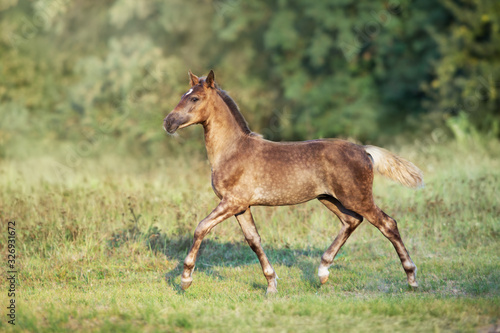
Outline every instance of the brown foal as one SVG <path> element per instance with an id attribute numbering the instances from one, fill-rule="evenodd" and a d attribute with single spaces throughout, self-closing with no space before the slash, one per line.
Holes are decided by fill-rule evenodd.
<path id="1" fill-rule="evenodd" d="M 251 131 L 236 104 L 215 82 L 214 74 L 211 70 L 207 77 L 200 78 L 189 72 L 191 89 L 183 95 L 179 103 L 164 120 L 164 129 L 171 134 L 177 130 L 194 124 L 203 124 L 207 152 L 212 171 L 212 186 L 215 193 L 221 200 L 217 207 L 204 219 L 200 222 L 195 231 L 193 244 L 185 260 L 181 281 L 182 288 L 187 289 L 192 283 L 192 274 L 201 242 L 213 227 L 230 217 L 235 216 L 249 245 L 257 255 L 268 283 L 267 293 L 277 292 L 277 276 L 261 245 L 261 240 L 250 210 L 252 206 L 270 206 L 291 205 L 317 199 L 340 219 L 342 227 L 338 235 L 322 256 L 318 271 L 318 275 L 322 284 L 328 280 L 329 268 L 339 250 L 351 234 L 365 218 L 376 227 L 390 240 L 399 256 L 410 286 L 417 287 L 416 276 L 417 269 L 403 243 L 395 220 L 383 212 L 373 201 L 372 186 L 375 171 L 409 187 L 418 187 L 423 185 L 422 173 L 416 166 L 384 149 L 373 146 L 363 146 L 337 139 L 299 142 L 272 142 Z"/>

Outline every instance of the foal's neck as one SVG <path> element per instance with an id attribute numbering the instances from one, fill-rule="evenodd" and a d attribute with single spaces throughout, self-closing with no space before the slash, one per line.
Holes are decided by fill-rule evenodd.
<path id="1" fill-rule="evenodd" d="M 208 158 L 211 165 L 212 169 L 216 168 L 224 158 L 233 153 L 237 148 L 239 143 L 243 140 L 248 137 L 240 127 L 225 102 L 219 96 L 215 96 L 216 101 L 213 105 L 208 118 L 203 124 L 205 136 L 205 142 Z"/>

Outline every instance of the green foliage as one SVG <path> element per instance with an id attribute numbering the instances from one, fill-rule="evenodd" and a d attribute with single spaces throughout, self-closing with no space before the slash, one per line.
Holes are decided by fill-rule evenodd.
<path id="1" fill-rule="evenodd" d="M 174 106 L 187 87 L 186 71 L 190 69 L 201 75 L 214 68 L 222 85 L 238 102 L 254 130 L 272 139 L 297 139 L 343 136 L 365 141 L 388 141 L 400 133 L 408 139 L 430 133 L 437 128 L 447 129 L 448 118 L 465 111 L 472 126 L 482 135 L 499 136 L 499 57 L 500 49 L 499 2 L 486 0 L 471 1 L 434 0 L 385 2 L 363 1 L 312 1 L 299 0 L 263 1 L 218 0 L 185 2 L 180 0 L 139 2 L 128 0 L 99 2 L 48 1 L 3 1 L 0 10 L 0 132 L 1 154 L 14 153 L 20 139 L 51 146 L 58 142 L 95 142 L 97 137 L 107 138 L 97 151 L 124 151 L 142 154 L 159 153 L 176 149 L 162 140 L 161 120 Z M 186 137 L 199 132 L 186 131 Z"/>
<path id="2" fill-rule="evenodd" d="M 432 98 L 431 103 L 426 106 L 431 110 L 444 110 L 449 114 L 456 116 L 461 113 L 468 114 L 472 125 L 483 134 L 498 137 L 500 120 L 500 98 L 499 94 L 500 82 L 500 24 L 499 18 L 500 10 L 500 3 L 496 1 L 483 0 L 475 1 L 463 1 L 462 6 L 451 0 L 443 0 L 443 4 L 450 16 L 449 23 L 444 31 L 439 31 L 430 27 L 430 33 L 438 46 L 440 57 L 436 60 L 434 68 L 434 77 L 432 81 L 424 83 L 424 88 Z"/>

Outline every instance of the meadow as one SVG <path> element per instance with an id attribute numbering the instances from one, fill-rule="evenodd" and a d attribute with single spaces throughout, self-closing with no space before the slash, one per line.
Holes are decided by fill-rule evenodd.
<path id="1" fill-rule="evenodd" d="M 482 0 L 357 1 L 257 0 L 147 0 L 71 1 L 61 0 L 0 0 L 0 332 L 264 332 L 500 332 L 500 1 Z M 202 127 L 185 129 L 175 136 L 166 136 L 161 121 L 189 89 L 188 69 L 201 77 L 212 69 L 216 71 L 216 81 L 235 99 L 252 129 L 268 139 L 297 141 L 323 137 L 346 137 L 387 148 L 417 164 L 424 171 L 426 188 L 414 191 L 378 176 L 373 189 L 378 206 L 397 220 L 404 243 L 418 268 L 418 290 L 410 289 L 399 259 L 390 242 L 368 222 L 362 223 L 339 252 L 327 283 L 321 286 L 317 274 L 320 258 L 341 229 L 339 221 L 317 201 L 290 207 L 252 207 L 264 249 L 279 277 L 277 295 L 266 296 L 266 281 L 256 256 L 248 246 L 234 217 L 217 226 L 203 241 L 190 289 L 180 289 L 180 273 L 197 224 L 219 203 L 210 185 L 210 167 L 204 155 Z M 11 312 L 15 300 L 15 326 L 9 323 Z"/>
<path id="2" fill-rule="evenodd" d="M 411 190 L 377 176 L 374 189 L 377 204 L 397 220 L 403 239 L 418 269 L 419 289 L 408 289 L 404 271 L 392 246 L 378 230 L 365 221 L 345 244 L 331 269 L 330 280 L 322 287 L 317 277 L 320 256 L 333 240 L 340 228 L 338 220 L 317 201 L 290 207 L 254 207 L 253 212 L 264 248 L 279 276 L 277 295 L 265 296 L 266 283 L 256 256 L 246 243 L 235 219 L 231 218 L 218 226 L 205 238 L 196 267 L 192 286 L 186 292 L 179 289 L 182 262 L 191 244 L 194 228 L 219 202 L 210 187 L 210 167 L 203 154 L 136 158 L 113 154 L 82 158 L 77 167 L 65 167 L 63 155 L 36 155 L 0 159 L 0 200 L 2 276 L 6 274 L 8 221 L 16 221 L 16 267 L 18 271 L 16 325 L 8 325 L 5 312 L 8 301 L 6 286 L 2 286 L 0 332 L 54 332 L 259 331 L 307 332 L 330 331 L 370 332 L 498 332 L 500 324 L 500 149 L 498 141 L 484 144 L 460 144 L 453 142 L 441 144 L 387 147 L 415 162 L 425 173 L 426 188 Z"/>

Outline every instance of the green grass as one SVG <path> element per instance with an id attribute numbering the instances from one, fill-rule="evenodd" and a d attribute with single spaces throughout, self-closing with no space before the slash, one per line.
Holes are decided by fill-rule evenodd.
<path id="1" fill-rule="evenodd" d="M 314 202 L 292 207 L 252 208 L 266 251 L 279 276 L 277 296 L 265 297 L 266 283 L 256 256 L 246 244 L 234 218 L 219 225 L 206 237 L 197 263 L 192 286 L 184 293 L 179 287 L 182 262 L 189 248 L 195 226 L 218 203 L 210 187 L 209 166 L 203 157 L 130 159 L 115 157 L 79 159 L 74 168 L 65 167 L 64 157 L 0 160 L 0 217 L 2 224 L 0 250 L 6 264 L 6 223 L 16 219 L 18 262 L 17 326 L 7 324 L 4 310 L 8 300 L 6 287 L 2 287 L 0 331 L 62 332 L 67 331 L 278 331 L 427 332 L 431 331 L 486 332 L 498 327 L 500 318 L 500 168 L 498 142 L 491 147 L 462 149 L 452 144 L 423 150 L 415 145 L 399 152 L 421 166 L 426 176 L 426 188 L 415 192 L 379 177 L 375 181 L 375 198 L 380 207 L 397 220 L 404 241 L 418 269 L 419 290 L 408 290 L 405 274 L 391 245 L 378 230 L 365 221 L 352 236 L 337 257 L 326 285 L 320 286 L 316 275 L 321 255 L 339 231 L 340 224 L 321 204 Z"/>

